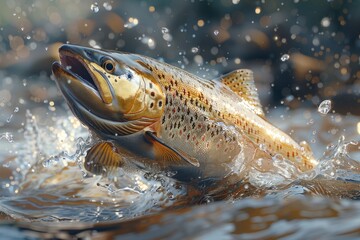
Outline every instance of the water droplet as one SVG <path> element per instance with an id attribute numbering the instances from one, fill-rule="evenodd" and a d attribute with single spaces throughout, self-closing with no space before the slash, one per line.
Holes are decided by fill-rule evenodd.
<path id="1" fill-rule="evenodd" d="M 15 107 L 14 112 L 15 113 L 17 113 L 19 111 L 19 107 Z"/>
<path id="2" fill-rule="evenodd" d="M 266 144 L 260 144 L 259 146 L 260 150 L 265 151 L 267 150 L 267 148 Z"/>
<path id="3" fill-rule="evenodd" d="M 199 49 L 197 47 L 193 47 L 191 50 L 192 53 L 197 53 Z"/>
<path id="4" fill-rule="evenodd" d="M 281 56 L 281 61 L 284 61 L 282 62 L 289 60 L 290 56 L 287 54 L 285 54 Z"/>
<path id="5" fill-rule="evenodd" d="M 169 33 L 169 32 L 168 28 L 164 27 L 163 26 L 161 30 L 163 34 Z"/>
<path id="6" fill-rule="evenodd" d="M 324 27 L 329 27 L 330 25 L 330 19 L 328 17 L 324 17 L 321 21 L 321 25 Z"/>
<path id="7" fill-rule="evenodd" d="M 105 2 L 104 1 L 103 6 L 105 9 L 105 10 L 110 11 L 112 10 L 112 6 L 109 2 Z"/>
<path id="8" fill-rule="evenodd" d="M 12 119 L 13 115 L 12 113 L 6 121 L 8 123 L 10 123 Z"/>
<path id="9" fill-rule="evenodd" d="M 128 20 L 128 22 L 124 24 L 124 27 L 130 29 L 138 25 L 139 21 L 137 18 L 130 17 Z"/>
<path id="10" fill-rule="evenodd" d="M 318 108 L 318 112 L 325 115 L 331 110 L 331 100 L 325 100 L 321 102 Z"/>
<path id="11" fill-rule="evenodd" d="M 11 142 L 9 143 L 13 142 L 13 135 L 11 133 L 7 132 L 3 133 L 1 133 L 0 136 L 0 140 L 4 138 L 5 139 L 9 142 Z"/>
<path id="12" fill-rule="evenodd" d="M 90 8 L 92 12 L 93 11 L 95 13 L 99 12 L 99 7 L 97 2 L 96 2 L 92 4 L 91 4 Z"/>
<path id="13" fill-rule="evenodd" d="M 217 35 L 219 34 L 219 30 L 214 30 L 214 35 L 218 36 Z"/>

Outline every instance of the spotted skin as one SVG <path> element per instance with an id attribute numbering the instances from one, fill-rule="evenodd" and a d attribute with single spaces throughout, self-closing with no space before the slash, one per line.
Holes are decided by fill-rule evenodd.
<path id="1" fill-rule="evenodd" d="M 259 146 L 272 156 L 279 154 L 294 162 L 300 170 L 305 171 L 313 168 L 316 163 L 311 153 L 297 143 L 290 137 L 272 125 L 263 118 L 261 110 L 256 114 L 245 100 L 239 96 L 246 90 L 233 91 L 238 87 L 234 85 L 227 87 L 219 81 L 210 81 L 199 78 L 184 71 L 164 63 L 160 63 L 143 56 L 139 62 L 151 71 L 163 87 L 166 95 L 166 107 L 161 122 L 160 136 L 172 146 L 182 149 L 191 155 L 196 157 L 204 167 L 204 171 L 211 175 L 215 172 L 224 174 L 230 169 L 226 167 L 240 154 L 242 144 L 251 144 L 254 151 L 259 150 Z M 243 70 L 240 74 L 249 74 L 249 70 Z"/>

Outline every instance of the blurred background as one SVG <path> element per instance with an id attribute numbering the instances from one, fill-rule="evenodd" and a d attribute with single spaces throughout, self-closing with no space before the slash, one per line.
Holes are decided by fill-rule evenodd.
<path id="1" fill-rule="evenodd" d="M 48 115 L 61 114 L 64 108 L 63 100 L 56 88 L 54 81 L 50 80 L 52 62 L 58 58 L 57 49 L 63 43 L 69 43 L 141 54 L 161 60 L 205 78 L 210 79 L 239 68 L 249 68 L 253 70 L 261 101 L 266 111 L 282 105 L 290 109 L 303 107 L 316 108 L 324 99 L 332 100 L 332 109 L 335 113 L 360 115 L 360 50 L 360 1 L 348 0 L 322 0 L 314 1 L 302 0 L 280 1 L 258 0 L 221 0 L 135 1 L 131 0 L 107 1 L 55 0 L 51 1 L 29 0 L 4 0 L 0 7 L 0 127 L 9 128 L 23 124 L 23 117 L 13 117 L 31 109 L 34 114 L 43 116 L 41 123 L 46 124 Z"/>

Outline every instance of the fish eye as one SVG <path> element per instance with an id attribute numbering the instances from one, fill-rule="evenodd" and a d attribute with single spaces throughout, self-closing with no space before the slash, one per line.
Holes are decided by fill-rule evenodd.
<path id="1" fill-rule="evenodd" d="M 107 60 L 103 62 L 102 67 L 109 73 L 113 73 L 115 69 L 115 67 L 113 61 L 109 60 Z"/>

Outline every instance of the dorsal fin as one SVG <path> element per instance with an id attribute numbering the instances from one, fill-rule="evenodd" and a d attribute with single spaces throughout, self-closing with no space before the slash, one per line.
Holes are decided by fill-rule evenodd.
<path id="1" fill-rule="evenodd" d="M 265 117 L 258 95 L 256 86 L 255 85 L 252 71 L 247 69 L 240 69 L 231 72 L 219 78 L 218 80 L 228 87 L 248 104 L 249 109 L 258 115 L 263 118 Z"/>

